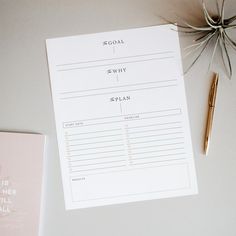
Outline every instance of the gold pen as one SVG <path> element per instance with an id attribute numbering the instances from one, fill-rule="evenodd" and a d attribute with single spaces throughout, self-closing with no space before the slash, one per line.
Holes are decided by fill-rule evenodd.
<path id="1" fill-rule="evenodd" d="M 204 151 L 206 155 L 207 155 L 209 147 L 210 138 L 212 130 L 213 119 L 215 107 L 216 99 L 217 90 L 219 77 L 219 74 L 216 74 L 215 72 L 211 87 L 209 94 L 208 107 L 209 105 L 208 112 L 207 121 L 205 134 L 204 145 Z"/>

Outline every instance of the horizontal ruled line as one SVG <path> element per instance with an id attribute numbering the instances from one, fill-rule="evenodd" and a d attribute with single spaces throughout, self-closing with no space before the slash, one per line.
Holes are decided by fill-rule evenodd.
<path id="1" fill-rule="evenodd" d="M 131 153 L 131 155 L 137 155 L 151 153 L 161 152 L 164 151 L 164 152 L 171 151 L 179 150 L 184 149 L 184 147 L 180 147 L 178 148 L 164 149 L 160 150 L 150 151 L 141 152 L 135 153 Z"/>
<path id="2" fill-rule="evenodd" d="M 130 143 L 130 145 L 138 144 L 147 143 L 157 142 L 162 141 L 166 141 L 179 139 L 183 139 L 185 137 L 182 136 L 180 137 L 171 138 L 165 139 L 159 139 L 146 141 L 145 139 L 145 141 L 135 142 Z"/>
<path id="3" fill-rule="evenodd" d="M 162 131 L 165 130 L 170 130 L 183 128 L 180 126 L 177 127 L 164 128 L 160 129 L 146 130 L 132 132 L 128 132 L 128 134 L 145 133 L 148 132 Z"/>
<path id="4" fill-rule="evenodd" d="M 123 134 L 113 134 L 115 135 L 110 135 L 96 136 L 83 138 L 83 140 L 91 139 L 98 138 L 104 138 L 109 137 L 120 136 Z M 74 139 L 69 139 L 66 141 L 76 141 L 81 140 L 81 138 L 78 138 Z"/>
<path id="5" fill-rule="evenodd" d="M 94 131 L 92 132 L 80 133 L 66 134 L 67 137 L 79 135 L 82 135 L 94 133 L 106 132 L 119 131 L 122 129 L 120 128 L 118 129 L 103 130 Z"/>
<path id="6" fill-rule="evenodd" d="M 60 92 L 61 95 L 75 93 L 80 93 L 99 90 L 113 89 L 127 87 L 137 86 L 150 84 L 163 83 L 177 81 L 177 79 L 171 79 L 169 80 L 152 81 L 149 82 L 141 83 L 128 84 L 126 85 L 114 86 L 99 88 L 88 89 L 84 90 L 77 90 L 64 92 Z"/>
<path id="7" fill-rule="evenodd" d="M 103 61 L 116 60 L 131 58 L 146 56 L 149 56 L 161 54 L 166 54 L 173 53 L 173 51 L 165 51 L 161 52 L 158 52 L 154 53 L 144 54 L 129 56 L 123 57 L 109 58 L 105 59 L 93 60 L 87 61 L 75 62 L 60 64 L 55 65 L 58 67 L 65 66 L 80 64 L 88 63 L 99 62 Z"/>
<path id="8" fill-rule="evenodd" d="M 152 137 L 163 136 L 177 134 L 184 133 L 182 132 L 172 132 L 172 133 L 158 134 L 154 135 L 142 136 L 135 137 L 131 137 L 128 139 L 132 139 L 147 138 Z"/>
<path id="9" fill-rule="evenodd" d="M 131 153 L 131 155 L 137 155 L 150 153 L 163 152 L 161 151 L 165 152 L 168 151 L 172 151 L 184 149 L 184 147 L 180 147 L 182 148 L 178 148 L 166 149 L 160 150 L 150 151 L 135 153 Z"/>
<path id="10" fill-rule="evenodd" d="M 117 166 L 113 166 L 107 167 L 96 168 L 83 170 L 71 171 L 71 173 L 78 172 L 91 171 L 105 169 L 117 168 L 121 167 L 125 167 L 127 165 L 121 165 Z"/>
<path id="11" fill-rule="evenodd" d="M 106 164 L 115 163 L 127 161 L 124 159 L 122 160 L 117 160 L 113 161 L 101 162 L 94 163 L 84 164 L 78 165 L 70 166 L 71 168 L 78 167 L 90 166 L 95 165 L 99 165 Z"/>
<path id="12" fill-rule="evenodd" d="M 132 160 L 136 160 L 149 159 L 157 158 L 162 157 L 174 156 L 179 155 L 183 155 L 187 153 L 184 152 L 179 153 L 167 154 L 154 156 L 142 157 L 136 158 L 132 158 Z"/>
<path id="13" fill-rule="evenodd" d="M 171 143 L 159 145 L 155 145 L 140 147 L 131 147 L 130 150 L 143 149 L 147 148 L 160 147 L 168 146 L 175 145 L 184 144 L 184 142 L 180 142 L 176 143 Z"/>
<path id="14" fill-rule="evenodd" d="M 174 85 L 167 85 L 151 87 L 143 88 L 128 90 L 118 91 L 114 91 L 103 93 L 89 94 L 85 95 L 75 96 L 62 97 L 59 99 L 64 100 L 73 99 L 85 97 L 96 96 L 112 94 L 119 93 L 132 92 L 136 91 L 145 90 L 156 89 L 161 88 L 174 87 L 178 85 L 176 84 L 172 84 Z"/>
<path id="15" fill-rule="evenodd" d="M 180 160 L 184 160 L 187 158 L 178 158 L 174 159 L 162 160 L 157 161 L 143 162 L 137 163 L 133 163 L 131 164 L 132 166 L 137 165 L 151 164 L 156 163 L 164 162 L 175 161 Z"/>
<path id="16" fill-rule="evenodd" d="M 126 155 L 112 155 L 114 156 L 110 156 L 104 157 L 105 156 L 101 157 L 93 158 L 81 159 L 77 160 L 79 159 L 75 160 L 77 159 L 73 160 L 75 159 L 72 160 L 69 160 L 69 162 L 73 162 L 88 161 L 93 160 L 104 159 L 111 158 L 109 159 L 119 157 L 123 157 Z M 74 156 L 78 156 L 80 155 L 76 155 Z"/>
<path id="17" fill-rule="evenodd" d="M 63 72 L 75 70 L 85 69 L 101 67 L 107 66 L 118 65 L 125 64 L 129 64 L 143 62 L 159 60 L 171 59 L 175 57 L 172 56 L 169 56 L 165 57 L 155 58 L 147 59 L 132 61 L 127 61 L 114 63 L 106 64 L 97 65 L 89 66 L 79 67 L 64 69 L 60 69 L 56 71 L 60 72 Z"/>
<path id="18" fill-rule="evenodd" d="M 119 149 L 117 150 L 107 151 L 101 152 L 89 153 L 79 154 L 79 156 L 83 156 L 92 155 L 98 154 L 111 153 L 115 152 L 126 151 L 123 149 Z M 72 157 L 75 155 L 70 155 L 67 157 Z M 77 154 L 76 156 L 78 156 Z"/>
<path id="19" fill-rule="evenodd" d="M 80 151 L 89 150 L 103 148 L 109 148 L 113 147 L 124 146 L 123 144 L 119 144 L 115 145 L 111 145 L 105 146 L 95 147 L 85 148 L 81 149 L 69 150 L 71 152 L 76 151 Z"/>
<path id="20" fill-rule="evenodd" d="M 91 142 L 87 143 L 89 142 L 85 143 L 73 144 L 67 145 L 70 146 L 75 146 L 88 145 L 92 144 L 107 143 L 112 142 L 123 141 L 123 139 L 117 139 L 113 140 L 109 140 L 103 141 L 96 142 L 98 141 L 94 142 Z"/>
<path id="21" fill-rule="evenodd" d="M 178 121 L 175 121 L 177 122 L 172 122 L 160 123 L 152 124 L 148 125 L 136 126 L 131 127 L 133 126 L 129 127 L 125 128 L 127 129 L 131 129 L 142 128 L 154 126 L 166 125 L 173 124 L 177 124 L 182 122 Z"/>

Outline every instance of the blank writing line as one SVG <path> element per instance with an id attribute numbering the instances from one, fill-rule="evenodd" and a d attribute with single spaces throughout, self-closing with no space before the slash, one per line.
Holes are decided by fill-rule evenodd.
<path id="1" fill-rule="evenodd" d="M 127 166 L 125 165 L 117 165 L 119 166 L 114 166 L 106 167 L 96 168 L 83 170 L 71 171 L 73 173 L 74 172 L 78 172 L 91 171 L 105 169 L 117 168 Z"/>
<path id="2" fill-rule="evenodd" d="M 83 154 L 79 154 L 79 156 L 92 155 L 99 154 L 110 153 L 115 152 L 124 151 L 124 149 L 117 149 L 119 150 L 106 151 L 102 152 L 88 153 Z M 71 157 L 75 155 L 73 155 L 68 156 Z M 78 156 L 77 154 L 76 156 Z"/>
<path id="3" fill-rule="evenodd" d="M 155 158 L 164 157 L 171 156 L 182 155 L 186 154 L 183 152 L 181 153 L 168 154 L 164 155 L 152 156 L 137 158 L 132 158 L 132 160 L 137 160 L 146 159 L 150 159 L 151 157 L 151 159 Z"/>
<path id="4" fill-rule="evenodd" d="M 114 147 L 123 146 L 123 144 L 116 144 L 118 145 L 113 145 L 101 146 L 97 147 L 85 148 L 81 149 L 69 150 L 70 152 L 77 151 L 81 151 L 94 149 L 105 148 L 109 148 Z"/>
<path id="5" fill-rule="evenodd" d="M 179 126 L 177 127 L 165 128 L 159 129 L 145 130 L 142 131 L 128 132 L 128 134 L 142 133 L 151 132 L 160 131 L 167 130 L 178 129 L 183 127 Z"/>
<path id="6" fill-rule="evenodd" d="M 169 80 L 162 80 L 149 82 L 141 83 L 137 83 L 124 85 L 118 86 L 113 86 L 100 88 L 96 88 L 83 90 L 78 90 L 62 92 L 60 93 L 61 95 L 73 93 L 77 93 L 93 91 L 99 90 L 103 90 L 117 88 L 129 87 L 143 85 L 151 84 L 162 83 L 168 82 L 177 81 L 177 79 L 173 79 Z"/>
<path id="7" fill-rule="evenodd" d="M 99 138 L 111 137 L 123 135 L 121 134 L 117 134 L 113 135 L 109 135 L 99 136 L 90 137 L 82 138 L 82 140 L 88 139 Z M 66 141 L 76 141 L 81 140 L 81 138 L 77 138 L 75 139 L 70 139 Z"/>
<path id="8" fill-rule="evenodd" d="M 179 142 L 177 143 L 171 143 L 159 145 L 146 146 L 142 147 L 135 147 L 131 148 L 131 150 L 140 149 L 150 148 L 157 147 L 166 146 L 177 145 L 185 143 L 183 142 Z"/>
<path id="9" fill-rule="evenodd" d="M 130 58 L 140 57 L 144 56 L 148 56 L 162 54 L 166 54 L 173 53 L 173 51 L 165 51 L 161 52 L 158 52 L 154 53 L 144 54 L 129 56 L 122 57 L 110 58 L 105 59 L 93 60 L 88 61 L 74 62 L 70 63 L 58 64 L 56 65 L 57 67 L 66 66 L 79 64 L 90 63 L 103 61 L 116 60 Z"/>
<path id="10" fill-rule="evenodd" d="M 161 88 L 174 87 L 178 85 L 176 84 L 172 84 L 174 85 L 167 85 L 159 86 L 151 87 L 143 88 L 128 90 L 118 91 L 114 91 L 103 93 L 90 94 L 77 96 L 73 96 L 63 97 L 61 98 L 62 100 L 73 99 L 85 97 L 95 96 L 102 95 L 112 94 L 116 93 L 131 92 L 143 90 L 156 89 Z"/>
<path id="11" fill-rule="evenodd" d="M 133 139 L 146 138 L 160 136 L 170 135 L 175 134 L 179 134 L 184 132 L 173 132 L 171 133 L 160 134 L 154 135 L 143 136 L 133 137 L 132 137 L 128 139 Z"/>
<path id="12" fill-rule="evenodd" d="M 135 153 L 131 153 L 131 155 L 137 155 L 151 153 L 159 152 L 166 151 L 164 152 L 168 151 L 172 151 L 177 150 L 184 149 L 184 147 L 180 147 L 182 148 L 178 148 L 166 149 L 151 151 L 143 152 Z"/>
<path id="13" fill-rule="evenodd" d="M 108 66 L 124 64 L 129 64 L 142 62 L 158 60 L 171 59 L 173 58 L 173 56 L 170 56 L 166 57 L 154 58 L 141 60 L 121 62 L 115 63 L 105 64 L 90 66 L 78 67 L 65 69 L 61 69 L 57 70 L 59 72 L 75 70 L 84 69 L 94 68 Z"/>
<path id="14" fill-rule="evenodd" d="M 104 130 L 100 130 L 91 132 L 81 133 L 67 134 L 65 135 L 67 136 L 69 136 L 67 137 L 72 136 L 81 135 L 94 133 L 107 132 L 115 131 L 119 131 L 122 129 L 118 128 L 120 129 L 116 129 Z"/>
<path id="15" fill-rule="evenodd" d="M 121 162 L 127 161 L 124 159 L 122 160 L 117 160 L 113 161 L 101 162 L 94 163 L 84 164 L 71 166 L 71 168 L 76 167 L 80 167 L 87 166 L 96 165 L 107 164 Z"/>
<path id="16" fill-rule="evenodd" d="M 101 159 L 105 159 L 110 158 L 108 159 L 119 157 L 123 157 L 126 155 L 114 155 L 112 156 L 102 157 L 92 158 L 82 159 L 76 160 L 72 159 L 74 160 L 69 160 L 69 162 L 76 162 L 85 161 L 94 160 Z M 75 155 L 78 156 L 80 155 Z"/>
<path id="17" fill-rule="evenodd" d="M 173 138 L 163 139 L 151 140 L 147 141 L 133 142 L 129 144 L 131 145 L 137 144 L 148 143 L 154 142 L 165 141 L 174 140 L 178 139 L 182 139 L 185 137 L 181 136 L 183 137 L 177 137 Z"/>
<path id="18" fill-rule="evenodd" d="M 182 123 L 179 121 L 175 122 L 171 122 L 163 123 L 159 123 L 147 125 L 138 126 L 128 127 L 125 129 L 132 129 L 141 128 L 153 126 L 165 125 L 172 124 Z"/>
<path id="19" fill-rule="evenodd" d="M 187 158 L 178 158 L 176 159 L 171 159 L 165 160 L 153 161 L 147 162 L 137 163 L 133 163 L 130 165 L 139 165 L 150 164 L 162 162 L 174 161 L 179 160 L 184 160 Z"/>
<path id="20" fill-rule="evenodd" d="M 123 141 L 123 139 L 117 139 L 113 140 L 109 140 L 97 142 L 91 142 L 87 143 L 89 142 L 85 143 L 73 144 L 67 145 L 70 146 L 75 146 L 88 145 L 92 144 L 105 143 L 114 142 L 119 141 Z"/>

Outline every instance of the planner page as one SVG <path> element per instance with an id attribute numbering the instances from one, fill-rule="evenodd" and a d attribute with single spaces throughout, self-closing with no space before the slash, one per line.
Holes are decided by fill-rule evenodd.
<path id="1" fill-rule="evenodd" d="M 164 25 L 92 34 L 50 39 L 46 42 L 57 134 L 66 209 L 73 209 L 172 197 L 197 194 L 197 186 L 186 101 L 178 35 L 174 26 L 170 25 Z"/>

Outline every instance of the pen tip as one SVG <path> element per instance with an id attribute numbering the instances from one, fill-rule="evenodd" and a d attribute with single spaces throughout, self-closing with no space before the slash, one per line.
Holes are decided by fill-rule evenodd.
<path id="1" fill-rule="evenodd" d="M 204 143 L 204 153 L 206 157 L 208 154 L 208 149 L 209 145 L 207 141 Z"/>

